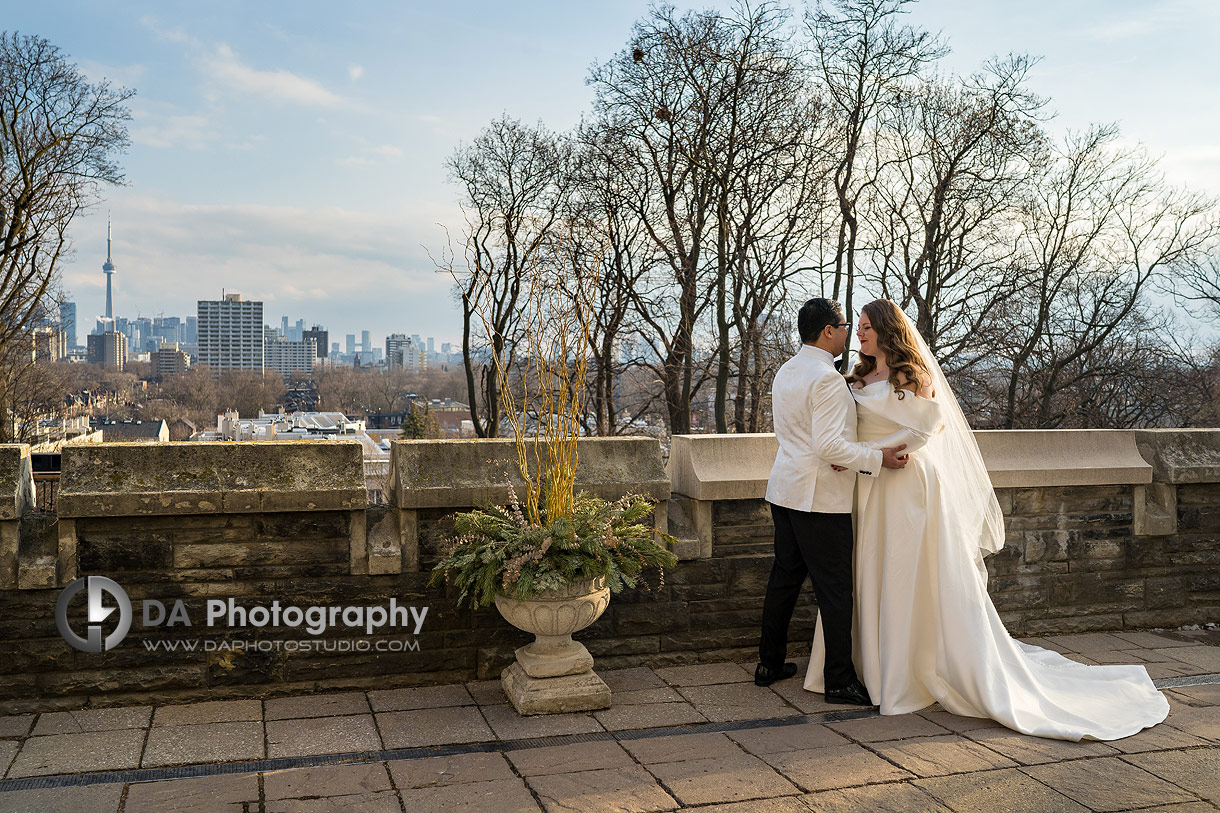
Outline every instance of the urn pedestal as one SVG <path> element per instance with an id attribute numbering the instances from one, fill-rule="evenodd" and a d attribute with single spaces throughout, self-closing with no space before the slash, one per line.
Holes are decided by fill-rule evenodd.
<path id="1" fill-rule="evenodd" d="M 503 671 L 501 679 L 505 693 L 519 714 L 538 714 L 583 711 L 609 708 L 611 700 L 610 688 L 592 671 L 593 659 L 584 645 L 571 639 L 572 634 L 586 628 L 600 617 L 608 605 L 610 593 L 602 578 L 577 582 L 564 589 L 549 591 L 533 599 L 521 601 L 502 595 L 496 595 L 496 605 L 503 617 L 517 628 L 535 634 L 535 641 L 515 650 L 516 661 Z"/>

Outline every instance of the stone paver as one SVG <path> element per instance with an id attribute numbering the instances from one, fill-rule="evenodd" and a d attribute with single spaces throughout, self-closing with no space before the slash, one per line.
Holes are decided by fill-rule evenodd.
<path id="1" fill-rule="evenodd" d="M 682 687 L 679 691 L 695 708 L 709 720 L 715 722 L 770 718 L 799 715 L 799 711 L 788 704 L 780 697 L 768 688 L 761 688 L 749 683 Z"/>
<path id="2" fill-rule="evenodd" d="M 1163 724 L 1144 730 L 1135 735 L 1119 740 L 1106 741 L 1106 745 L 1124 753 L 1137 753 L 1207 745 L 1208 741 L 1182 731 L 1167 724 Z"/>
<path id="3" fill-rule="evenodd" d="M 615 696 L 616 703 L 618 693 L 640 690 L 664 688 L 668 685 L 658 676 L 654 670 L 643 667 L 616 670 L 598 671 L 598 674 L 609 687 Z"/>
<path id="4" fill-rule="evenodd" d="M 266 722 L 268 757 L 309 756 L 313 755 L 381 750 L 381 741 L 371 714 L 347 716 L 271 721 Z"/>
<path id="5" fill-rule="evenodd" d="M 1214 803 L 1220 802 L 1220 748 L 1211 748 L 1155 753 L 1145 753 L 1126 756 L 1125 760 Z"/>
<path id="6" fill-rule="evenodd" d="M 663 789 L 649 772 L 638 766 L 628 766 L 569 773 L 550 774 L 528 777 L 526 781 L 541 800 L 547 813 L 569 812 L 578 813 L 647 813 L 677 809 L 678 805 L 670 794 Z"/>
<path id="7" fill-rule="evenodd" d="M 387 763 L 395 786 L 401 789 L 420 788 L 514 778 L 513 770 L 503 755 L 496 753 L 473 753 L 468 754 L 410 760 L 395 760 Z"/>
<path id="8" fill-rule="evenodd" d="M 640 762 L 646 764 L 680 761 L 708 757 L 731 756 L 742 753 L 741 749 L 726 736 L 718 733 L 700 733 L 652 738 L 630 739 L 622 741 L 622 746 Z"/>
<path id="9" fill-rule="evenodd" d="M 407 811 L 443 811 L 450 813 L 534 813 L 541 810 L 523 780 L 516 778 L 456 784 L 400 790 L 402 800 Z"/>
<path id="10" fill-rule="evenodd" d="M 645 765 L 683 805 L 693 805 L 736 801 L 800 793 L 799 789 L 759 758 L 740 752 L 733 755 Z"/>
<path id="11" fill-rule="evenodd" d="M 7 813 L 102 813 L 115 813 L 119 808 L 123 785 L 117 783 L 79 787 L 47 788 L 11 791 L 0 793 L 0 808 Z"/>
<path id="12" fill-rule="evenodd" d="M 507 740 L 532 738 L 604 731 L 602 726 L 593 715 L 585 713 L 553 714 L 521 717 L 511 705 L 497 705 L 481 707 L 484 717 L 497 738 Z"/>
<path id="13" fill-rule="evenodd" d="M 1215 742 L 1220 742 L 1220 707 L 1207 707 L 1205 708 L 1189 708 L 1190 711 L 1173 709 L 1168 720 L 1169 724 L 1178 729 L 1199 737 Z"/>
<path id="14" fill-rule="evenodd" d="M 630 755 L 617 742 L 591 742 L 538 748 L 520 749 L 507 752 L 506 756 L 521 776 L 540 776 L 561 773 L 570 773 L 610 768 L 630 767 L 635 764 Z"/>
<path id="15" fill-rule="evenodd" d="M 385 749 L 390 749 L 459 743 L 489 741 L 496 738 L 477 707 L 452 707 L 444 708 L 381 713 L 376 716 Z"/>
<path id="16" fill-rule="evenodd" d="M 918 715 L 950 731 L 960 733 L 984 729 L 1004 729 L 1003 725 L 991 719 L 956 715 L 941 709 L 926 711 L 920 711 Z"/>
<path id="17" fill-rule="evenodd" d="M 1199 686 L 1179 687 L 1168 692 L 1171 697 L 1180 699 L 1188 705 L 1204 707 L 1220 705 L 1220 685 L 1212 684 Z"/>
<path id="18" fill-rule="evenodd" d="M 870 747 L 881 757 L 920 777 L 930 777 L 1016 766 L 1015 762 L 984 746 L 954 735 L 939 737 L 922 737 L 913 739 L 875 743 Z"/>
<path id="19" fill-rule="evenodd" d="M 1115 755 L 1116 749 L 1105 743 L 1096 741 L 1085 741 L 1075 742 L 1030 736 L 1005 728 L 972 730 L 964 736 L 1022 765 L 1034 765 L 1086 757 Z"/>
<path id="20" fill-rule="evenodd" d="M 200 777 L 134 784 L 129 787 L 123 813 L 221 813 L 243 813 L 243 803 L 252 803 L 256 808 L 259 801 L 258 777 L 254 774 L 236 776 L 224 776 Z"/>
<path id="21" fill-rule="evenodd" d="M 145 734 L 143 729 L 124 729 L 115 731 L 91 732 L 40 737 L 32 737 L 25 742 L 9 770 L 8 778 L 109 770 L 128 769 L 138 767 Z"/>
<path id="22" fill-rule="evenodd" d="M 803 691 L 800 676 L 764 689 L 751 684 L 753 663 L 722 663 L 679 667 L 608 670 L 603 674 L 615 694 L 611 710 L 520 718 L 505 702 L 499 681 L 248 700 L 223 700 L 152 707 L 90 709 L 0 716 L 0 764 L 8 779 L 148 767 L 237 762 L 267 757 L 319 755 L 482 742 L 475 753 L 382 762 L 356 762 L 138 783 L 0 791 L 0 810 L 117 812 L 169 811 L 398 813 L 402 810 L 533 811 L 671 810 L 683 805 L 720 813 L 807 813 L 811 810 L 929 811 L 963 813 L 1118 811 L 1197 813 L 1220 806 L 1220 684 L 1166 689 L 1171 708 L 1167 722 L 1120 741 L 1075 743 L 1021 735 L 990 720 L 955 716 L 935 704 L 915 714 L 881 717 L 871 710 L 825 704 L 822 695 Z M 1203 636 L 1181 642 L 1153 633 L 1102 633 L 1027 641 L 1061 650 L 1080 662 L 1144 663 L 1153 675 L 1220 671 L 1220 649 Z M 656 727 L 752 719 L 776 720 L 804 712 L 815 717 L 720 733 L 656 736 Z M 534 747 L 530 739 L 574 734 L 574 742 Z M 582 734 L 610 731 L 616 738 L 582 742 Z M 857 719 L 822 722 L 824 712 L 847 713 Z"/>
<path id="23" fill-rule="evenodd" d="M 384 763 L 364 763 L 349 765 L 321 766 L 268 772 L 264 774 L 264 792 L 266 800 L 295 799 L 310 797 L 355 795 L 373 793 L 393 789 Z"/>
<path id="24" fill-rule="evenodd" d="M 749 752 L 759 756 L 790 751 L 799 751 L 848 744 L 848 739 L 822 724 L 799 724 L 740 730 L 727 732 L 728 736 Z"/>
<path id="25" fill-rule="evenodd" d="M 724 662 L 709 664 L 699 664 L 687 666 L 662 668 L 655 670 L 657 676 L 670 685 L 678 687 L 733 683 L 739 683 L 753 680 L 753 673 L 736 663 Z"/>
<path id="26" fill-rule="evenodd" d="M 1107 813 L 1168 803 L 1192 801 L 1194 797 L 1176 786 L 1117 757 L 1110 757 L 1028 767 L 1022 770 L 1039 781 L 1098 813 Z"/>
<path id="27" fill-rule="evenodd" d="M 209 701 L 185 705 L 164 706 L 157 708 L 152 721 L 153 726 L 184 725 L 247 721 L 258 721 L 262 719 L 262 703 L 257 700 L 229 700 L 227 701 Z"/>
<path id="28" fill-rule="evenodd" d="M 1165 651 L 1165 653 L 1176 660 L 1180 661 L 1207 673 L 1220 673 L 1220 648 L 1212 646 L 1195 646 L 1193 647 L 1184 647 Z"/>
<path id="29" fill-rule="evenodd" d="M 914 737 L 939 736 L 950 733 L 947 729 L 923 717 L 916 715 L 899 715 L 866 718 L 830 723 L 826 725 L 853 740 L 861 742 L 876 742 Z"/>
<path id="30" fill-rule="evenodd" d="M 265 720 L 271 720 L 361 714 L 371 711 L 364 692 L 346 692 L 329 694 L 307 695 L 270 699 L 265 702 Z"/>
<path id="31" fill-rule="evenodd" d="M 919 780 L 912 783 L 934 797 L 956 813 L 1087 813 L 1087 808 L 1016 769 L 1004 769 Z"/>
<path id="32" fill-rule="evenodd" d="M 0 737 L 23 737 L 29 734 L 30 730 L 35 718 L 34 714 L 27 714 L 25 715 L 12 715 L 0 716 Z"/>
<path id="33" fill-rule="evenodd" d="M 73 711 L 45 713 L 40 716 L 32 732 L 34 736 L 142 728 L 147 726 L 152 713 L 150 705 L 141 707 L 123 708 L 89 709 Z"/>
<path id="34" fill-rule="evenodd" d="M 478 704 L 485 705 L 503 704 L 508 702 L 500 680 L 489 680 L 485 681 L 470 682 L 463 685 Z"/>
<path id="35" fill-rule="evenodd" d="M 872 813 L 948 813 L 949 809 L 927 793 L 909 783 L 893 783 L 862 786 L 848 789 L 824 791 L 804 797 L 810 808 L 821 813 L 858 813 L 863 810 Z"/>
<path id="36" fill-rule="evenodd" d="M 266 813 L 402 813 L 398 794 L 391 791 L 384 792 L 306 799 L 293 799 L 268 801 L 265 807 Z"/>
<path id="37" fill-rule="evenodd" d="M 768 755 L 762 758 L 807 792 L 914 778 L 914 774 L 893 765 L 862 746 L 853 744 L 838 746 L 831 746 L 811 751 L 791 751 Z"/>
<path id="38" fill-rule="evenodd" d="M 475 700 L 461 683 L 452 685 L 420 687 L 370 691 L 368 697 L 374 711 L 379 712 L 455 706 L 473 705 Z"/>
<path id="39" fill-rule="evenodd" d="M 234 722 L 197 725 L 159 727 L 150 730 L 142 764 L 145 767 L 257 759 L 264 757 L 264 735 L 262 722 Z"/>
<path id="40" fill-rule="evenodd" d="M 707 722 L 707 718 L 686 702 L 625 705 L 614 704 L 610 709 L 593 712 L 593 716 L 605 729 L 610 731 L 664 727 Z"/>

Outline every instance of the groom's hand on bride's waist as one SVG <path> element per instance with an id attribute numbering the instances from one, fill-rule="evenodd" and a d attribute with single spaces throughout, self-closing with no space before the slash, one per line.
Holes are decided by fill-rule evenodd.
<path id="1" fill-rule="evenodd" d="M 899 454 L 906 448 L 906 444 L 902 444 L 894 447 L 883 448 L 883 467 L 893 469 L 900 469 L 904 468 L 908 461 L 909 455 Z"/>

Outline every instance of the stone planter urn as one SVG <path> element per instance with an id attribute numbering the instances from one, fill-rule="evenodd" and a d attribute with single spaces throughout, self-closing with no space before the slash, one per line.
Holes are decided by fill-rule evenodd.
<path id="1" fill-rule="evenodd" d="M 593 659 L 584 645 L 571 639 L 572 634 L 589 626 L 600 617 L 608 605 L 610 594 L 603 578 L 576 581 L 566 588 L 546 592 L 533 599 L 522 601 L 498 594 L 494 600 L 502 616 L 515 627 L 535 635 L 535 641 L 515 650 L 516 661 L 503 671 L 501 678 L 503 690 L 519 714 L 537 714 L 582 711 L 608 708 L 612 702 L 610 688 L 592 671 Z"/>

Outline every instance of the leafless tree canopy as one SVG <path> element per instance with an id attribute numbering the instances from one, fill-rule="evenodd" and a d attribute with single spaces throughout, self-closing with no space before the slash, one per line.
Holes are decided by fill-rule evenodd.
<path id="1" fill-rule="evenodd" d="M 1191 325 L 1220 317 L 1220 209 L 1215 199 L 1170 185 L 1143 149 L 1122 146 L 1116 126 L 1104 124 L 1064 136 L 1051 135 L 1047 101 L 1030 91 L 1027 78 L 1035 60 L 1020 53 L 992 59 L 968 77 L 946 74 L 939 65 L 948 46 L 906 19 L 909 0 L 826 0 L 798 18 L 776 2 L 742 3 L 727 13 L 656 7 L 636 23 L 621 52 L 590 68 L 594 108 L 569 137 L 500 118 L 450 161 L 468 212 L 461 294 L 496 313 L 488 350 L 510 360 L 527 316 L 516 296 L 522 259 L 555 228 L 585 244 L 602 282 L 590 327 L 587 431 L 600 434 L 648 431 L 767 431 L 770 377 L 795 346 L 792 323 L 801 302 L 814 295 L 838 298 L 850 313 L 867 299 L 884 295 L 903 306 L 951 376 L 977 427 L 1111 427 L 1219 424 L 1220 341 Z M 495 433 L 494 385 L 473 337 L 467 377 L 487 434 Z"/>
<path id="2" fill-rule="evenodd" d="M 0 443 L 9 442 L 16 402 L 30 395 L 21 381 L 30 362 L 32 323 L 49 307 L 59 271 L 59 261 L 69 249 L 67 231 L 75 215 L 94 201 L 100 185 L 122 183 L 123 177 L 115 158 L 127 145 L 128 102 L 133 92 L 103 82 L 91 84 L 56 47 L 42 38 L 0 31 Z"/>

